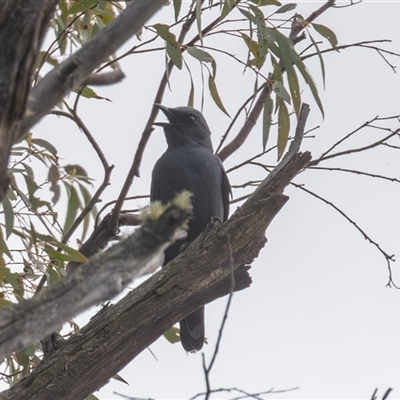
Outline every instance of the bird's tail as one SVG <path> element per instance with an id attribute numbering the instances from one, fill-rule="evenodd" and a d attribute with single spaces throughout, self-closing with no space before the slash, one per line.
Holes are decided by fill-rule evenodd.
<path id="1" fill-rule="evenodd" d="M 204 307 L 200 308 L 180 321 L 180 330 L 181 342 L 184 349 L 188 352 L 199 351 L 202 347 L 204 343 L 205 335 L 204 312 Z"/>

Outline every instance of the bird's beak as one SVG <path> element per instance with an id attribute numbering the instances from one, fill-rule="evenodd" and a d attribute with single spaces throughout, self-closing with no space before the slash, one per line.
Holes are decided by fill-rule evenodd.
<path id="1" fill-rule="evenodd" d="M 170 123 L 173 122 L 174 116 L 174 115 L 171 109 L 163 105 L 156 103 L 154 103 L 154 106 L 161 110 L 165 115 L 168 119 L 169 123 L 166 122 L 154 122 L 153 125 L 161 126 L 164 127 L 171 124 Z"/>

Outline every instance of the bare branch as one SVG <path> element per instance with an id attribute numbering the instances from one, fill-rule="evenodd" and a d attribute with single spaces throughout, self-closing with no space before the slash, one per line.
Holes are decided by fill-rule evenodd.
<path id="1" fill-rule="evenodd" d="M 396 73 L 396 66 L 390 63 L 388 59 L 385 56 L 385 54 L 392 55 L 390 56 L 400 57 L 400 54 L 395 52 L 389 51 L 385 49 L 375 46 L 371 46 L 371 44 L 378 43 L 391 43 L 391 40 L 381 39 L 383 40 L 378 40 L 364 41 L 350 44 L 338 45 L 333 48 L 324 49 L 317 52 L 312 53 L 305 55 L 301 57 L 303 61 L 309 58 L 326 53 L 332 52 L 333 51 L 337 51 L 354 47 L 369 49 L 374 50 L 380 55 L 388 66 Z M 304 52 L 308 49 L 306 49 L 302 52 Z"/>
<path id="2" fill-rule="evenodd" d="M 319 164 L 320 162 L 325 161 L 329 159 L 335 158 L 340 156 L 347 155 L 354 153 L 361 152 L 371 149 L 383 144 L 384 143 L 389 139 L 394 136 L 399 134 L 400 132 L 400 128 L 399 128 L 383 138 L 369 145 L 357 148 L 346 150 L 332 154 L 323 156 L 317 159 L 313 160 L 310 164 L 310 166 L 314 166 Z"/>
<path id="3" fill-rule="evenodd" d="M 384 257 L 387 263 L 388 270 L 389 274 L 389 278 L 387 286 L 393 286 L 398 289 L 400 289 L 394 282 L 392 278 L 391 263 L 395 261 L 394 254 L 391 255 L 384 251 L 381 246 L 368 235 L 361 227 L 342 210 L 337 206 L 335 204 L 301 185 L 291 182 L 292 185 L 302 190 L 325 203 L 334 209 L 340 214 L 349 222 L 361 233 L 365 240 L 366 240 L 376 247 L 378 250 Z"/>
<path id="4" fill-rule="evenodd" d="M 230 388 L 226 388 L 212 389 L 210 392 L 211 394 L 225 392 L 229 393 L 233 392 L 237 392 L 243 395 L 238 397 L 236 397 L 229 400 L 240 400 L 250 398 L 256 399 L 260 399 L 259 395 L 260 396 L 272 394 L 286 393 L 291 391 L 298 390 L 300 387 L 289 388 L 291 389 L 286 389 L 276 390 L 272 388 L 266 391 L 254 393 L 247 392 L 241 389 L 234 387 Z M 194 400 L 202 396 L 204 396 L 208 393 L 204 392 L 205 393 L 199 393 L 190 398 L 189 400 Z"/>
<path id="5" fill-rule="evenodd" d="M 370 173 L 363 171 L 344 168 L 338 167 L 328 167 L 314 166 L 310 166 L 306 168 L 308 168 L 314 170 L 322 170 L 335 171 L 349 173 L 366 176 L 379 179 L 391 181 L 390 182 L 400 183 L 400 179 L 392 177 L 385 176 L 383 175 Z"/>
<path id="6" fill-rule="evenodd" d="M 126 76 L 122 70 L 117 69 L 112 71 L 101 73 L 92 74 L 88 76 L 86 80 L 81 84 L 85 86 L 88 85 L 96 86 L 105 85 L 109 85 L 117 83 L 123 80 Z"/>

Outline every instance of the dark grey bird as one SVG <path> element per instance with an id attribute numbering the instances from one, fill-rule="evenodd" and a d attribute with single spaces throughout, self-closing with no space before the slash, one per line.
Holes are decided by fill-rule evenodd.
<path id="1" fill-rule="evenodd" d="M 177 256 L 187 244 L 193 241 L 204 229 L 213 217 L 225 222 L 228 217 L 229 211 L 229 198 L 231 190 L 229 181 L 220 159 L 214 154 L 211 139 L 211 133 L 206 121 L 201 112 L 191 107 L 168 108 L 158 104 L 154 104 L 168 117 L 168 122 L 158 122 L 154 124 L 163 127 L 168 147 L 166 151 L 155 164 L 152 175 L 151 192 L 151 201 L 158 200 L 165 204 L 174 198 L 176 194 L 186 190 L 192 193 L 193 211 L 193 217 L 189 222 L 189 227 L 187 237 L 176 242 L 166 249 L 164 265 Z M 203 347 L 205 335 L 204 318 L 204 308 L 203 306 L 180 321 L 180 332 L 182 345 L 187 352 L 198 351 Z"/>

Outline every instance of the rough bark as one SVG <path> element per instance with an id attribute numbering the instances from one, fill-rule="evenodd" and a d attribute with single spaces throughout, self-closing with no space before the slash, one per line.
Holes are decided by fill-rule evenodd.
<path id="1" fill-rule="evenodd" d="M 163 252 L 168 245 L 173 242 L 176 234 L 187 220 L 190 214 L 190 209 L 185 210 L 172 204 L 160 217 L 156 222 L 147 221 L 129 237 L 81 265 L 71 274 L 64 279 L 54 284 L 31 299 L 0 309 L 0 359 L 22 349 L 34 341 L 42 338 L 60 328 L 62 324 L 89 307 L 110 299 L 122 291 L 134 278 L 153 271 L 162 263 Z"/>
<path id="2" fill-rule="evenodd" d="M 15 142 L 20 130 L 20 125 L 24 112 L 31 86 L 31 78 L 34 66 L 44 34 L 58 2 L 57 0 L 45 1 L 34 0 L 16 1 L 8 0 L 0 2 L 0 202 L 4 197 L 8 188 L 10 178 L 7 174 L 8 161 L 11 148 Z"/>
<path id="3" fill-rule="evenodd" d="M 213 224 L 201 235 L 178 257 L 116 304 L 107 308 L 99 314 L 61 349 L 44 361 L 35 371 L 8 390 L 2 393 L 1 400 L 32 399 L 82 399 L 99 388 L 175 323 L 200 306 L 228 293 L 233 271 L 236 283 L 235 290 L 243 289 L 251 283 L 246 265 L 252 262 L 266 242 L 265 231 L 274 217 L 289 198 L 281 193 L 295 175 L 307 165 L 311 158 L 310 153 L 296 153 L 299 143 L 297 142 L 275 171 L 270 174 L 245 203 L 221 226 L 217 223 Z M 233 265 L 231 265 L 228 246 L 228 234 L 233 258 Z"/>

